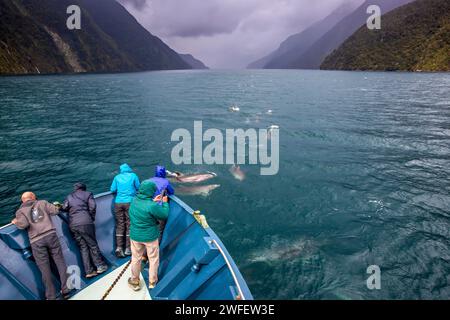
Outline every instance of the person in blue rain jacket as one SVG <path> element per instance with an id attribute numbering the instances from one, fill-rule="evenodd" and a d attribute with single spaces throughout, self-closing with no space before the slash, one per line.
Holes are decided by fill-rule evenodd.
<path id="1" fill-rule="evenodd" d="M 149 180 L 154 182 L 156 185 L 157 189 L 153 197 L 154 198 L 164 193 L 169 196 L 174 194 L 174 190 L 170 183 L 170 182 L 167 178 L 167 173 L 165 167 L 160 165 L 157 165 L 155 169 L 155 176 Z"/>
<path id="2" fill-rule="evenodd" d="M 116 248 L 115 253 L 117 257 L 123 257 L 131 255 L 130 241 L 129 232 L 130 228 L 129 211 L 130 204 L 137 192 L 140 186 L 140 182 L 138 177 L 127 163 L 120 166 L 120 174 L 116 175 L 112 183 L 110 190 L 111 192 L 116 194 L 115 203 L 116 239 Z"/>

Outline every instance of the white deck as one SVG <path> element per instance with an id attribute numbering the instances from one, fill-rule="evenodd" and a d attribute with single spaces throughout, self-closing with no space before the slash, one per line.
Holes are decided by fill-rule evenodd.
<path id="1" fill-rule="evenodd" d="M 141 291 L 133 291 L 128 285 L 128 279 L 131 275 L 131 267 L 129 267 L 105 300 L 152 300 L 142 275 L 140 276 L 141 280 Z M 82 290 L 69 300 L 101 300 L 102 297 L 120 273 L 126 266 L 126 263 L 124 265 L 116 269 L 89 286 Z"/>

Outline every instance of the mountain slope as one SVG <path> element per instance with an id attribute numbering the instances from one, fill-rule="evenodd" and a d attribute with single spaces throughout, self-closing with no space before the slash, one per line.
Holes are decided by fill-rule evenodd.
<path id="1" fill-rule="evenodd" d="M 249 65 L 248 68 L 281 68 L 279 69 L 287 68 L 289 64 L 303 53 L 316 41 L 347 15 L 356 9 L 357 5 L 353 2 L 347 2 L 335 10 L 329 15 L 320 21 L 315 23 L 300 33 L 290 36 L 280 44 L 279 48 L 267 56 Z"/>
<path id="2" fill-rule="evenodd" d="M 275 50 L 275 51 L 251 63 L 247 66 L 247 69 L 263 69 L 268 62 L 269 62 L 276 57 L 276 54 L 277 50 Z"/>
<path id="3" fill-rule="evenodd" d="M 404 6 L 393 11 L 382 17 L 382 30 L 372 30 L 362 27 L 329 56 L 325 60 L 320 68 L 324 69 L 363 70 L 394 70 L 413 71 L 417 70 L 430 71 L 450 71 L 450 0 L 419 0 Z"/>
<path id="4" fill-rule="evenodd" d="M 318 69 L 326 56 L 340 45 L 357 30 L 363 25 L 365 25 L 368 17 L 367 8 L 371 5 L 379 5 L 383 14 L 414 0 L 367 0 L 353 12 L 338 23 L 302 54 L 298 56 L 295 60 L 288 65 L 288 68 L 303 69 Z"/>
<path id="5" fill-rule="evenodd" d="M 0 2 L 0 74 L 64 73 L 87 72 L 121 72 L 168 69 L 187 69 L 191 68 L 178 54 L 146 30 L 119 4 L 114 0 L 9 0 Z M 82 13 L 81 19 L 82 23 L 81 30 L 69 30 L 66 26 L 67 15 L 66 10 L 68 6 L 74 4 L 80 6 Z"/>
<path id="6" fill-rule="evenodd" d="M 179 54 L 182 59 L 192 67 L 192 69 L 209 69 L 203 62 L 197 59 L 190 54 Z"/>

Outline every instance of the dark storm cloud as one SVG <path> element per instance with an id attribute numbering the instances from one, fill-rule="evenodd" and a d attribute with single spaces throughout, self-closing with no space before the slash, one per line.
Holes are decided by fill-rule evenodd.
<path id="1" fill-rule="evenodd" d="M 244 67 L 250 62 L 263 56 L 276 48 L 289 35 L 299 32 L 314 22 L 324 17 L 344 2 L 363 2 L 363 0 L 145 0 L 119 0 L 149 31 L 160 37 L 173 48 L 179 52 L 188 52 L 193 54 L 211 67 L 228 68 Z"/>
<path id="2" fill-rule="evenodd" d="M 131 4 L 132 5 L 137 9 L 143 9 L 145 7 L 147 0 L 119 0 L 117 1 L 125 5 L 127 4 Z"/>
<path id="3" fill-rule="evenodd" d="M 233 32 L 251 8 L 250 1 L 234 0 L 119 0 L 123 5 L 132 4 L 134 8 L 139 8 L 139 13 L 147 15 L 147 19 L 149 24 L 162 35 L 173 37 L 187 37 L 210 36 L 218 34 Z"/>

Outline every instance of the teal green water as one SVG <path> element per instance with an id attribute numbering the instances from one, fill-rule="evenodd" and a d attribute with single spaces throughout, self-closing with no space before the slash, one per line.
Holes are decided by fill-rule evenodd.
<path id="1" fill-rule="evenodd" d="M 201 209 L 236 261 L 256 298 L 263 299 L 450 299 L 450 90 L 450 74 L 364 73 L 305 71 L 185 71 L 106 75 L 15 77 L 0 78 L 0 190 L 1 222 L 6 223 L 12 218 L 22 192 L 29 189 L 49 200 L 62 200 L 76 181 L 84 181 L 93 192 L 107 191 L 120 163 L 127 162 L 134 167 L 141 178 L 150 177 L 155 164 L 164 163 L 171 169 L 186 172 L 215 171 L 219 176 L 210 182 L 222 185 L 207 197 L 182 197 L 192 208 Z M 247 176 L 243 182 L 234 179 L 227 166 L 188 165 L 173 166 L 170 160 L 172 130 L 179 128 L 192 129 L 194 120 L 203 120 L 204 128 L 265 128 L 274 124 L 280 126 L 280 173 L 275 176 L 259 176 L 259 166 L 242 166 Z M 381 290 L 368 290 L 366 268 L 374 264 L 381 267 Z M 242 109 L 240 113 L 232 113 L 227 110 L 234 103 Z"/>

